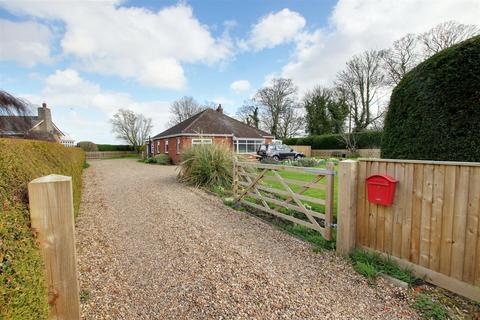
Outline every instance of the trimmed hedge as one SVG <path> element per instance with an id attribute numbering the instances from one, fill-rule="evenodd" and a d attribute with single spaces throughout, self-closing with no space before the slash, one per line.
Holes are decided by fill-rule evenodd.
<path id="1" fill-rule="evenodd" d="M 90 141 L 79 141 L 76 146 L 82 149 L 83 151 L 87 152 L 91 152 L 98 151 L 97 145 L 94 143 Z"/>
<path id="2" fill-rule="evenodd" d="M 134 151 L 134 150 L 133 146 L 129 145 L 120 145 L 102 144 L 97 144 L 98 151 Z"/>
<path id="3" fill-rule="evenodd" d="M 289 145 L 309 145 L 313 149 L 325 150 L 336 149 L 346 149 L 346 146 L 341 134 L 328 134 L 326 135 L 322 135 L 310 136 L 298 138 L 288 138 L 283 140 L 283 143 Z M 380 148 L 381 144 L 382 136 L 382 131 L 365 131 L 363 132 L 355 133 L 357 140 L 357 149 L 367 149 Z"/>
<path id="4" fill-rule="evenodd" d="M 29 224 L 28 199 L 27 188 L 28 182 L 35 178 L 53 173 L 72 176 L 73 180 L 73 192 L 75 213 L 77 214 L 80 205 L 82 169 L 85 159 L 84 152 L 78 148 L 67 148 L 57 143 L 39 141 L 15 139 L 0 139 L 0 276 L 0 319 L 46 319 L 48 314 L 47 291 L 45 285 L 42 260 Z"/>
<path id="5" fill-rule="evenodd" d="M 425 61 L 408 73 L 404 77 L 393 91 L 386 117 L 382 147 L 382 158 L 443 160 L 456 161 L 480 161 L 480 36 L 476 36 L 440 52 Z"/>

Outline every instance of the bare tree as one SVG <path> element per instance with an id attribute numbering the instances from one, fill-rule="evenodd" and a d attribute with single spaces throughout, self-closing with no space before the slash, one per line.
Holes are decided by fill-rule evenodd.
<path id="1" fill-rule="evenodd" d="M 237 110 L 236 115 L 239 120 L 250 126 L 252 126 L 258 129 L 260 125 L 259 108 L 258 106 L 255 106 L 254 102 L 250 100 L 246 100 L 241 107 Z"/>
<path id="2" fill-rule="evenodd" d="M 480 33 L 480 29 L 474 25 L 467 25 L 452 21 L 448 21 L 437 25 L 428 31 L 419 36 L 420 41 L 422 42 L 425 56 L 428 57 L 441 51 L 453 45 L 476 35 Z"/>
<path id="3" fill-rule="evenodd" d="M 300 129 L 297 129 L 298 125 L 299 112 L 295 111 L 299 109 L 299 105 L 296 99 L 296 95 L 298 90 L 291 79 L 276 78 L 271 81 L 271 85 L 258 90 L 254 98 L 254 100 L 259 107 L 262 114 L 263 125 L 277 138 L 284 138 L 295 134 Z"/>
<path id="4" fill-rule="evenodd" d="M 112 127 L 112 132 L 116 134 L 117 138 L 118 138 L 132 145 L 134 149 L 138 152 L 143 144 L 150 134 L 152 129 L 152 118 L 146 118 L 143 114 L 138 114 L 130 110 L 120 109 L 110 120 Z"/>
<path id="5" fill-rule="evenodd" d="M 173 102 L 170 106 L 170 110 L 171 116 L 169 122 L 171 126 L 178 124 L 198 113 L 206 109 L 206 107 L 201 105 L 192 97 L 188 96 L 185 96 Z"/>
<path id="6" fill-rule="evenodd" d="M 398 40 L 393 43 L 393 47 L 382 52 L 383 66 L 386 73 L 386 80 L 388 84 L 394 86 L 400 82 L 404 75 L 417 65 L 420 61 L 420 57 L 417 51 L 418 39 L 414 34 L 407 34 L 407 35 Z"/>
<path id="7" fill-rule="evenodd" d="M 352 131 L 356 132 L 364 130 L 371 125 L 381 117 L 381 112 L 375 113 L 373 109 L 381 103 L 381 90 L 385 85 L 385 77 L 381 67 L 382 61 L 382 53 L 379 51 L 366 51 L 360 55 L 357 55 L 347 62 L 345 70 L 341 71 L 337 76 L 336 84 L 338 93 L 346 103 L 348 108 L 348 116 L 349 126 Z"/>
<path id="8" fill-rule="evenodd" d="M 281 121 L 280 121 L 278 129 L 279 129 L 278 133 L 278 137 L 282 139 L 292 137 L 298 134 L 301 130 L 305 128 L 304 119 L 300 112 L 301 107 L 297 104 L 296 106 L 288 108 L 283 112 Z"/>

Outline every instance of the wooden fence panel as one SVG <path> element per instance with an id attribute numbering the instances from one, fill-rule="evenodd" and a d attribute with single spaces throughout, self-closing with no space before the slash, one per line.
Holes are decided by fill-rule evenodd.
<path id="1" fill-rule="evenodd" d="M 356 246 L 377 251 L 397 258 L 414 267 L 414 271 L 426 272 L 425 276 L 433 282 L 437 281 L 443 286 L 480 301 L 480 163 L 467 163 L 374 159 L 360 159 L 358 166 L 358 175 L 356 209 Z M 369 203 L 366 188 L 366 178 L 375 174 L 389 175 L 398 180 L 394 203 L 391 207 L 387 207 Z M 461 283 L 466 286 L 462 290 Z M 338 187 L 342 191 L 342 184 Z"/>
<path id="2" fill-rule="evenodd" d="M 90 152 L 86 152 L 86 158 L 89 159 L 100 159 L 111 158 L 128 156 L 138 154 L 134 151 L 92 151 Z"/>

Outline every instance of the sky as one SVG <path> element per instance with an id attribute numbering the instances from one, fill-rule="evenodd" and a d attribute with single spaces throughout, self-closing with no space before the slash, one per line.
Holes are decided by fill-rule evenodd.
<path id="1" fill-rule="evenodd" d="M 53 119 L 59 128 L 78 142 L 87 140 L 97 143 L 121 143 L 111 131 L 110 118 L 120 108 L 133 110 L 153 119 L 153 135 L 167 129 L 170 103 L 183 96 L 192 96 L 200 103 L 221 103 L 227 114 L 233 115 L 246 99 L 251 98 L 258 89 L 266 85 L 274 77 L 292 78 L 302 93 L 316 85 L 330 85 L 350 57 L 365 50 L 389 48 L 393 41 L 409 33 L 422 33 L 439 23 L 450 20 L 466 24 L 480 24 L 480 0 L 299 0 L 293 1 L 271 0 L 109 1 L 17 1 L 0 1 L 0 88 L 38 106 L 45 101 L 52 110 Z"/>

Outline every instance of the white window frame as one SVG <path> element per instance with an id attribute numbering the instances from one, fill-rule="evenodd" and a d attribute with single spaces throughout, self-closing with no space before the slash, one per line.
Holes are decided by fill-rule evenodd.
<path id="1" fill-rule="evenodd" d="M 157 149 L 155 150 L 157 150 L 156 154 L 159 154 L 160 152 L 160 141 L 157 141 Z M 153 153 L 155 153 L 154 151 Z"/>
<path id="2" fill-rule="evenodd" d="M 180 146 L 181 140 L 178 136 L 176 139 L 176 154 L 180 154 Z"/>
<path id="3" fill-rule="evenodd" d="M 240 138 L 236 138 L 234 141 L 234 149 L 237 154 L 251 154 L 256 152 L 260 146 L 260 145 L 264 144 L 264 139 L 241 138 Z M 245 151 L 240 152 L 240 144 L 244 144 L 245 146 Z M 254 151 L 248 151 L 248 146 L 254 145 Z"/>
<path id="4" fill-rule="evenodd" d="M 169 140 L 167 139 L 165 140 L 164 149 L 164 153 L 168 153 L 168 144 Z"/>
<path id="5" fill-rule="evenodd" d="M 195 145 L 211 144 L 213 143 L 211 138 L 192 138 L 192 146 Z"/>

